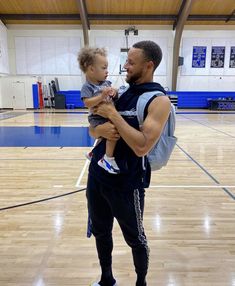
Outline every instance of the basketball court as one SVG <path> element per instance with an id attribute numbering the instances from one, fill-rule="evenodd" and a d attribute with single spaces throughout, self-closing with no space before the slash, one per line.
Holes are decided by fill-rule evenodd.
<path id="1" fill-rule="evenodd" d="M 148 286 L 235 286 L 235 80 L 235 5 L 234 0 L 187 0 L 167 1 L 67 0 L 40 0 L 36 1 L 20 0 L 1 0 L 0 5 L 0 286 L 89 286 L 100 279 L 100 269 L 94 237 L 87 238 L 87 208 L 86 191 L 89 163 L 85 156 L 95 143 L 88 130 L 88 112 L 79 96 L 84 77 L 77 63 L 77 52 L 85 45 L 106 47 L 108 51 L 109 77 L 115 87 L 125 84 L 125 63 L 128 50 L 136 42 L 142 40 L 152 40 L 157 42 L 163 50 L 163 59 L 153 79 L 161 84 L 176 106 L 176 130 L 177 144 L 166 167 L 152 173 L 151 184 L 145 195 L 144 227 L 150 249 L 149 271 L 147 276 Z M 119 286 L 134 286 L 136 278 L 130 249 L 125 242 L 119 226 L 115 220 L 114 226 L 113 273 Z"/>
<path id="2" fill-rule="evenodd" d="M 94 238 L 86 238 L 87 214 L 85 192 L 88 163 L 84 155 L 93 146 L 87 131 L 87 111 L 33 112 L 16 113 L 11 119 L 6 116 L 9 112 L 4 112 L 0 122 L 1 144 L 0 152 L 1 220 L 0 234 L 1 240 L 1 285 L 87 285 L 99 278 L 99 267 L 96 256 Z M 234 150 L 235 127 L 234 122 L 235 112 L 221 112 L 183 111 L 179 110 L 177 114 L 177 125 L 176 134 L 179 139 L 169 164 L 163 169 L 152 174 L 151 187 L 146 191 L 145 228 L 151 251 L 150 260 L 149 285 L 233 285 L 234 281 L 233 271 L 235 260 L 234 252 L 235 220 L 235 210 L 234 206 L 235 192 L 234 171 L 235 167 Z M 134 285 L 135 277 L 131 259 L 131 252 L 124 241 L 119 228 L 115 223 L 114 234 L 114 272 L 120 285 Z M 61 145 L 64 129 L 68 129 L 67 142 L 71 140 L 72 147 Z M 27 138 L 23 138 L 24 130 L 34 126 Z M 20 142 L 17 137 L 25 139 L 23 146 L 16 143 L 12 146 L 14 142 Z M 86 140 L 85 146 L 79 138 L 80 131 Z M 7 142 L 1 139 L 10 136 L 9 142 L 11 147 L 7 146 Z M 56 146 L 50 146 L 50 142 L 55 142 L 52 137 L 56 138 Z M 34 128 L 40 124 L 40 129 Z M 35 146 L 36 141 L 40 146 Z M 46 143 L 43 147 L 44 139 Z"/>

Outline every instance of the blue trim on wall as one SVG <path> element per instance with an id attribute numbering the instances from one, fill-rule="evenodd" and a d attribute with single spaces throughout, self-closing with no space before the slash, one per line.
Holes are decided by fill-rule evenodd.
<path id="1" fill-rule="evenodd" d="M 227 98 L 227 97 L 235 99 L 235 91 L 233 92 L 220 91 L 216 92 L 202 91 L 168 91 L 167 94 L 170 95 L 174 95 L 178 97 L 178 105 L 177 103 L 178 108 L 208 108 L 208 99 L 212 99 Z"/>

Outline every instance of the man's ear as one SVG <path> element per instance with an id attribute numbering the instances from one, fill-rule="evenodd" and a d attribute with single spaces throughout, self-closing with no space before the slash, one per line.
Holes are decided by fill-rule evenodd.
<path id="1" fill-rule="evenodd" d="M 154 65 L 153 61 L 148 61 L 147 63 L 147 67 L 150 69 L 154 69 Z"/>

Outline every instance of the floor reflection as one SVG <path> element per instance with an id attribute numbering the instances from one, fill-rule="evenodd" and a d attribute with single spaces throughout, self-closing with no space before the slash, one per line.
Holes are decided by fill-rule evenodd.
<path id="1" fill-rule="evenodd" d="M 31 127 L 0 127 L 0 146 L 11 147 L 30 147 L 34 146 L 41 147 L 39 146 L 52 147 L 84 147 L 93 146 L 94 140 L 89 135 L 89 131 L 87 127 L 62 127 L 58 126 L 52 127 L 33 126 Z"/>

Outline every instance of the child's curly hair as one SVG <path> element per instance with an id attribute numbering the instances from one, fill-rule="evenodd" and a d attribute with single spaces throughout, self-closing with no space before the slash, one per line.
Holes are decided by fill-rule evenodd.
<path id="1" fill-rule="evenodd" d="M 79 65 L 81 70 L 85 73 L 87 70 L 88 66 L 93 65 L 95 61 L 95 57 L 97 54 L 103 56 L 107 57 L 107 53 L 105 49 L 106 48 L 100 48 L 84 47 L 79 51 L 78 58 Z"/>

